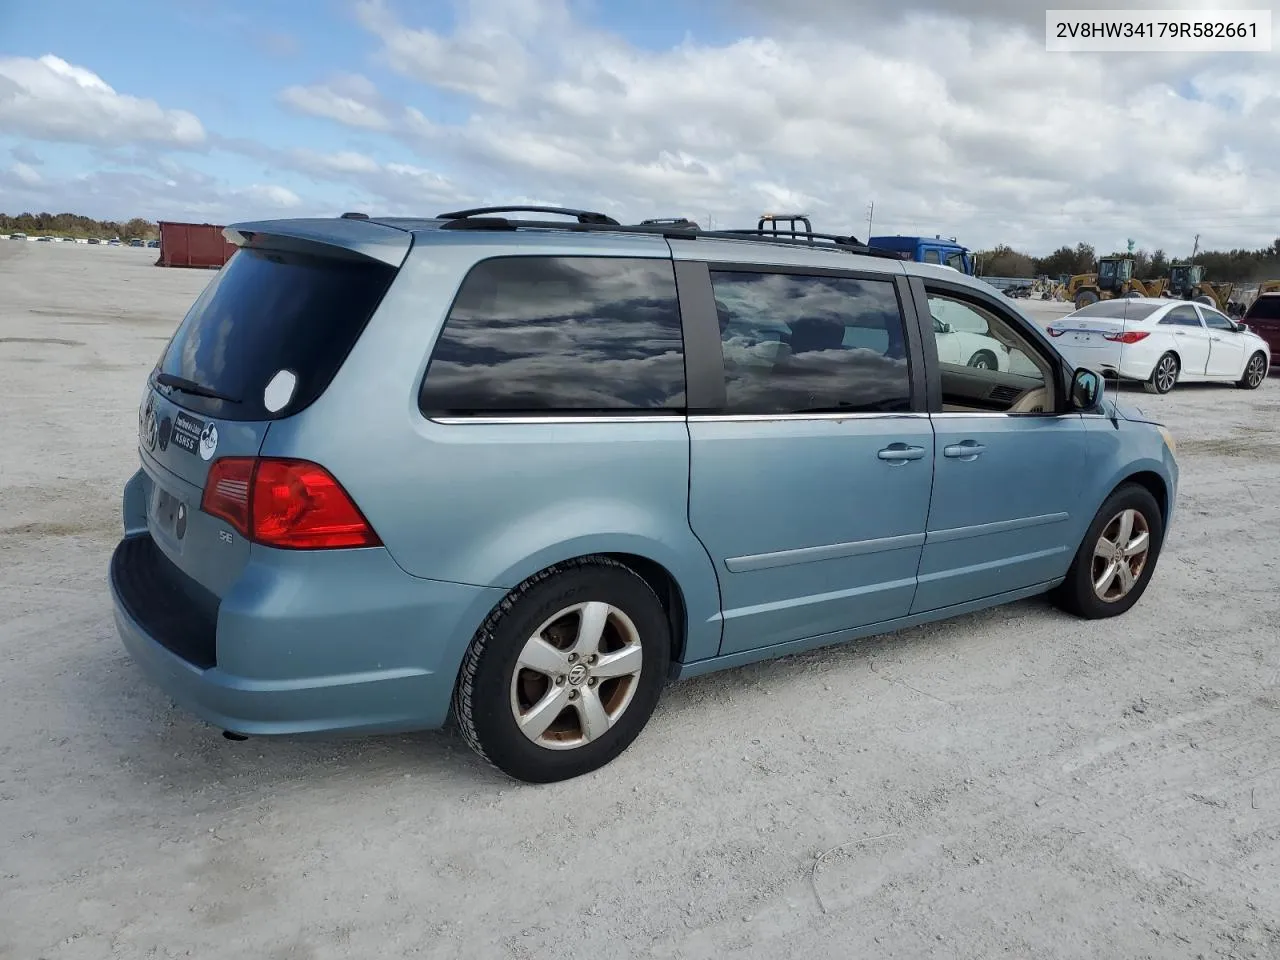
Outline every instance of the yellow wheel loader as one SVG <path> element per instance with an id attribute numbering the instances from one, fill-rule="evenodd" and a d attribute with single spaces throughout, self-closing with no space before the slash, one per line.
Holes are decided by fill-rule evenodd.
<path id="1" fill-rule="evenodd" d="M 1124 297 L 1156 297 L 1161 295 L 1166 287 L 1164 279 L 1143 281 L 1133 277 L 1135 261 L 1131 258 L 1115 257 L 1099 258 L 1097 273 L 1075 275 L 1069 279 L 1063 290 L 1063 299 L 1072 301 L 1077 309 L 1102 300 Z"/>
<path id="2" fill-rule="evenodd" d="M 1167 295 L 1173 298 L 1198 302 L 1212 307 L 1227 314 L 1235 287 L 1235 283 L 1212 283 L 1204 279 L 1205 269 L 1203 265 L 1191 264 L 1175 264 L 1171 267 L 1167 291 Z"/>

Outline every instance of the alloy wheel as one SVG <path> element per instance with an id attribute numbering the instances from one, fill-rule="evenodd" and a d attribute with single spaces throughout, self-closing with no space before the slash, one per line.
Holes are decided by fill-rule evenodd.
<path id="1" fill-rule="evenodd" d="M 1130 593 L 1142 575 L 1150 552 L 1150 532 L 1147 520 L 1140 511 L 1130 508 L 1122 511 L 1112 518 L 1104 528 L 1095 546 L 1091 571 L 1094 591 L 1098 598 L 1109 603 L 1119 601 Z"/>
<path id="2" fill-rule="evenodd" d="M 1156 378 L 1157 385 L 1161 393 L 1166 393 L 1172 390 L 1176 382 L 1177 370 L 1177 362 L 1171 357 L 1166 356 L 1162 358 L 1157 369 Z"/>
<path id="3" fill-rule="evenodd" d="M 1266 373 L 1264 359 L 1261 354 L 1256 354 L 1250 361 L 1247 368 L 1246 373 L 1247 382 L 1251 388 L 1255 388 L 1259 386 L 1265 378 Z"/>
<path id="4" fill-rule="evenodd" d="M 545 748 L 561 750 L 576 748 L 597 740 L 617 723 L 636 693 L 644 657 L 639 632 L 630 618 L 620 609 L 602 601 L 573 604 L 550 617 L 526 640 L 517 660 L 510 687 L 510 705 L 516 724 L 528 739 Z"/>

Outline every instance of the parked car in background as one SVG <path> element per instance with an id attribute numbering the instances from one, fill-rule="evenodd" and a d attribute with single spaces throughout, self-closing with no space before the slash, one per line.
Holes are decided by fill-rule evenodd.
<path id="1" fill-rule="evenodd" d="M 160 241 L 157 239 L 152 239 L 146 242 L 146 246 L 149 248 L 154 248 L 158 249 L 160 246 Z"/>
<path id="2" fill-rule="evenodd" d="M 1270 363 L 1275 363 L 1277 355 L 1280 351 L 1280 292 L 1260 294 L 1248 308 L 1241 319 L 1243 325 L 1267 342 L 1270 353 Z"/>
<path id="3" fill-rule="evenodd" d="M 970 367 L 1035 375 L 1036 367 L 1018 347 L 1016 343 L 1004 343 L 999 339 L 990 317 L 982 310 L 970 305 L 938 298 L 930 302 L 940 362 L 965 365 Z"/>
<path id="4" fill-rule="evenodd" d="M 123 533 L 108 572 L 117 631 L 138 664 L 179 703 L 235 737 L 337 731 L 367 733 L 440 727 L 452 712 L 465 739 L 486 760 L 523 781 L 560 781 L 607 765 L 642 732 L 667 682 L 946 618 L 1048 592 L 1062 608 L 1085 619 L 1119 616 L 1136 604 L 1151 580 L 1177 500 L 1175 441 L 1164 427 L 1104 396 L 1101 375 L 1068 366 L 1042 330 L 987 284 L 945 267 L 907 261 L 842 238 L 787 239 L 666 224 L 624 225 L 596 212 L 496 207 L 412 220 L 361 217 L 238 223 L 225 232 L 240 248 L 193 303 L 144 385 L 136 423 L 140 467 L 122 491 Z M 950 363 L 933 316 L 966 308 L 983 318 L 990 338 L 1027 358 L 1027 373 Z M 686 705 L 685 736 L 713 703 Z"/>
<path id="5" fill-rule="evenodd" d="M 1231 382 L 1248 389 L 1257 389 L 1265 379 L 1272 359 L 1268 342 L 1215 308 L 1197 302 L 1136 297 L 1095 302 L 1049 324 L 1047 330 L 1061 354 L 1072 364 L 1101 372 L 1107 376 L 1142 383 L 1149 393 L 1167 394 L 1179 382 Z"/>
<path id="6" fill-rule="evenodd" d="M 10 234 L 9 239 L 14 240 L 26 241 L 28 239 L 26 233 L 17 232 Z"/>

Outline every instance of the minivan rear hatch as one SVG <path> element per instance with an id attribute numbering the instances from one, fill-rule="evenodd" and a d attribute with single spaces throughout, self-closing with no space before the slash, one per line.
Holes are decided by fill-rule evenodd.
<path id="1" fill-rule="evenodd" d="M 409 233 L 373 223 L 325 220 L 272 222 L 228 228 L 227 234 L 242 246 L 216 274 L 186 314 L 149 377 L 139 412 L 140 453 L 148 478 L 148 528 L 157 549 L 177 570 L 173 580 L 188 578 L 211 597 L 221 598 L 247 564 L 251 543 L 233 523 L 200 510 L 212 470 L 224 458 L 256 458 L 272 421 L 299 414 L 325 391 L 382 300 L 412 242 Z M 219 493 L 233 497 L 248 493 L 237 488 L 238 479 L 222 477 Z"/>

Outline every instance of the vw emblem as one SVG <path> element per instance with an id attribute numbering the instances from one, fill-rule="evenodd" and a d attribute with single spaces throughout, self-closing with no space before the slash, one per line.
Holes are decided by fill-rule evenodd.
<path id="1" fill-rule="evenodd" d="M 142 425 L 142 439 L 144 443 L 149 450 L 154 450 L 157 440 L 157 425 L 154 410 L 149 406 L 144 418 Z"/>

